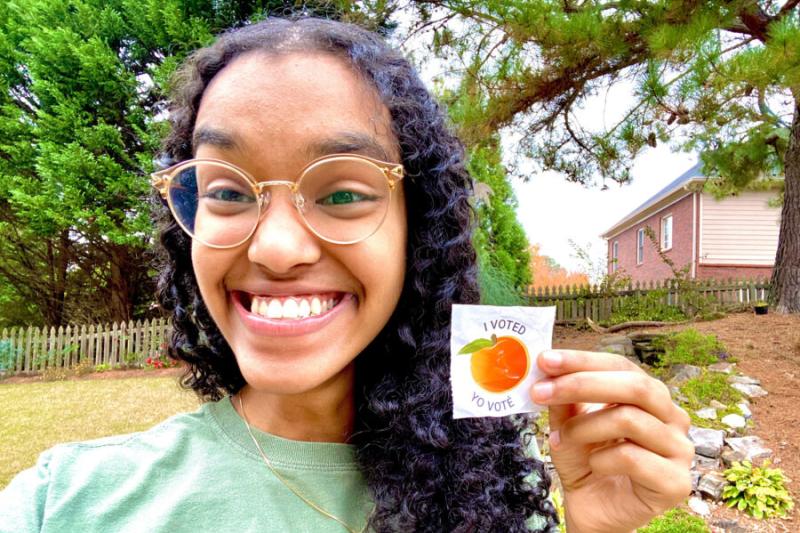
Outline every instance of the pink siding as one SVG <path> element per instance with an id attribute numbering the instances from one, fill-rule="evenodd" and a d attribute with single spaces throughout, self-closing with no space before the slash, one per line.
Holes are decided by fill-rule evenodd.
<path id="1" fill-rule="evenodd" d="M 672 248 L 665 253 L 675 264 L 678 269 L 686 265 L 690 265 L 692 260 L 692 241 L 693 223 L 692 210 L 693 202 L 691 193 L 671 205 L 659 211 L 645 220 L 625 230 L 612 238 L 608 239 L 609 273 L 611 269 L 611 262 L 613 242 L 619 241 L 619 258 L 617 264 L 619 270 L 623 270 L 634 281 L 653 281 L 671 278 L 673 274 L 669 268 L 661 259 L 651 241 L 645 235 L 644 251 L 642 263 L 637 265 L 637 233 L 640 228 L 650 226 L 659 240 L 661 239 L 661 218 L 671 214 L 673 218 L 673 239 Z"/>

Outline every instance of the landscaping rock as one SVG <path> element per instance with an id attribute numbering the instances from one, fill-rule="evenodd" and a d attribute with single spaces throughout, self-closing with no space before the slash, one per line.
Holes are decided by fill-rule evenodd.
<path id="1" fill-rule="evenodd" d="M 702 373 L 702 368 L 693 365 L 681 364 L 675 364 L 670 369 L 670 376 L 668 383 L 672 385 L 679 385 L 693 378 L 699 377 Z"/>
<path id="2" fill-rule="evenodd" d="M 695 415 L 699 418 L 711 420 L 715 420 L 717 417 L 717 413 L 716 409 L 712 407 L 704 408 L 695 411 Z"/>
<path id="3" fill-rule="evenodd" d="M 733 462 L 743 460 L 742 456 L 728 447 L 724 447 L 721 457 L 724 467 L 728 468 L 732 466 Z"/>
<path id="4" fill-rule="evenodd" d="M 731 428 L 738 429 L 746 427 L 746 421 L 744 417 L 738 414 L 729 414 L 724 417 L 721 420 L 722 423 Z"/>
<path id="5" fill-rule="evenodd" d="M 752 413 L 747 403 L 741 402 L 743 403 L 738 403 L 737 406 L 740 411 L 741 412 L 745 419 L 749 419 L 752 417 Z"/>
<path id="6" fill-rule="evenodd" d="M 707 496 L 714 501 L 720 501 L 724 487 L 727 485 L 727 481 L 721 473 L 715 471 L 711 471 L 702 475 L 698 484 L 698 492 Z"/>
<path id="7" fill-rule="evenodd" d="M 710 407 L 712 407 L 719 410 L 723 410 L 727 408 L 727 405 L 717 400 L 711 400 L 709 403 Z"/>
<path id="8" fill-rule="evenodd" d="M 701 473 L 713 470 L 718 470 L 721 466 L 719 458 L 711 458 L 696 454 L 695 454 L 692 465 L 694 469 Z"/>
<path id="9" fill-rule="evenodd" d="M 723 533 L 750 533 L 750 530 L 740 525 L 737 520 L 729 519 L 715 520 L 712 525 L 716 528 L 718 528 L 713 531 L 719 531 Z"/>
<path id="10" fill-rule="evenodd" d="M 728 382 L 732 384 L 739 383 L 737 384 L 755 385 L 759 385 L 761 384 L 760 380 L 744 375 L 737 375 L 728 377 Z"/>
<path id="11" fill-rule="evenodd" d="M 731 374 L 733 371 L 735 366 L 733 363 L 719 362 L 708 366 L 707 369 L 712 372 L 715 372 L 727 374 Z"/>
<path id="12" fill-rule="evenodd" d="M 702 474 L 699 471 L 695 470 L 691 470 L 690 473 L 692 484 L 692 491 L 696 491 L 699 483 L 700 478 Z"/>
<path id="13" fill-rule="evenodd" d="M 603 352 L 616 354 L 620 355 L 625 356 L 629 355 L 634 356 L 633 350 L 632 346 L 625 345 L 621 344 L 610 344 L 612 345 L 600 346 L 599 351 Z M 637 360 L 638 363 L 638 357 Z"/>
<path id="14" fill-rule="evenodd" d="M 628 336 L 624 335 L 610 335 L 602 337 L 599 341 L 599 346 L 604 346 L 618 344 L 629 344 L 632 346 L 633 342 Z"/>
<path id="15" fill-rule="evenodd" d="M 711 429 L 701 428 L 691 426 L 688 433 L 689 438 L 695 446 L 695 450 L 697 454 L 707 457 L 715 458 L 720 457 L 722 451 L 724 436 L 724 431 Z"/>
<path id="16" fill-rule="evenodd" d="M 733 461 L 747 460 L 757 464 L 773 455 L 773 451 L 763 445 L 763 441 L 758 437 L 754 436 L 746 436 L 748 437 L 729 438 L 725 439 L 725 443 L 729 446 L 734 454 L 729 457 Z"/>
<path id="17" fill-rule="evenodd" d="M 731 387 L 737 390 L 746 396 L 750 398 L 762 397 L 767 395 L 769 393 L 767 391 L 758 385 L 752 384 L 732 383 Z"/>
<path id="18" fill-rule="evenodd" d="M 702 517 L 706 517 L 710 515 L 711 511 L 710 507 L 708 503 L 697 497 L 691 497 L 688 502 L 688 507 L 696 514 Z"/>

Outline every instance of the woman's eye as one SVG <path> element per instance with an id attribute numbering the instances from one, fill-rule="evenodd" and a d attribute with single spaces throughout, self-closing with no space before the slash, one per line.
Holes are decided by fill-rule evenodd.
<path id="1" fill-rule="evenodd" d="M 232 189 L 219 188 L 211 191 L 206 192 L 203 196 L 205 198 L 227 202 L 254 202 L 255 198 L 250 194 L 245 193 Z"/>
<path id="2" fill-rule="evenodd" d="M 318 203 L 322 205 L 340 205 L 369 200 L 372 198 L 369 196 L 352 191 L 341 190 L 343 191 L 337 191 L 319 200 Z"/>

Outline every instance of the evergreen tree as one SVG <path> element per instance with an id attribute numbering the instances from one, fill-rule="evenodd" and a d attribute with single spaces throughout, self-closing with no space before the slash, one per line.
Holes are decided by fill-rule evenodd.
<path id="1" fill-rule="evenodd" d="M 297 10 L 329 17 L 365 17 L 337 1 L 133 0 L 12 0 L 0 3 L 0 284 L 1 319 L 30 316 L 31 306 L 38 310 L 38 322 L 55 325 L 86 320 L 125 320 L 147 312 L 152 301 L 152 247 L 154 243 L 149 204 L 150 191 L 147 176 L 166 128 L 165 95 L 171 73 L 189 52 L 208 43 L 223 29 L 271 14 Z"/>
<path id="2" fill-rule="evenodd" d="M 779 242 L 772 282 L 773 293 L 779 312 L 800 312 L 800 15 L 797 0 L 777 1 L 740 0 L 699 2 L 686 0 L 630 1 L 614 2 L 582 1 L 423 0 L 415 3 L 418 20 L 414 31 L 432 29 L 432 50 L 452 63 L 463 65 L 462 90 L 459 94 L 462 135 L 470 144 L 478 143 L 507 126 L 523 133 L 522 153 L 538 161 L 542 169 L 561 171 L 571 180 L 587 183 L 597 177 L 626 183 L 632 161 L 642 149 L 663 142 L 701 153 L 705 174 L 721 178 L 716 190 L 733 191 L 749 187 L 764 177 L 784 177 L 783 202 Z M 633 85 L 635 95 L 620 122 L 596 132 L 579 124 L 575 114 L 587 100 L 621 81 Z"/>

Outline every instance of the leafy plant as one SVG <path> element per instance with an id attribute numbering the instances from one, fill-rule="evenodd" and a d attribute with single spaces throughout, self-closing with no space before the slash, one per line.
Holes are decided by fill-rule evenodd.
<path id="1" fill-rule="evenodd" d="M 700 366 L 706 366 L 717 362 L 727 356 L 727 348 L 713 335 L 705 335 L 692 328 L 688 328 L 679 332 L 670 334 L 664 337 L 655 338 L 653 342 L 655 346 L 664 350 L 664 354 L 659 362 L 659 366 L 668 366 L 676 364 L 688 364 Z"/>
<path id="2" fill-rule="evenodd" d="M 95 368 L 90 359 L 84 358 L 72 367 L 72 372 L 78 376 L 82 376 L 94 372 Z"/>
<path id="3" fill-rule="evenodd" d="M 100 363 L 102 364 L 96 364 L 94 368 L 95 372 L 105 372 L 111 370 L 111 366 L 109 364 L 105 363 Z"/>
<path id="4" fill-rule="evenodd" d="M 145 361 L 145 367 L 149 369 L 157 369 L 176 367 L 178 363 L 169 358 L 165 355 L 161 355 L 156 357 L 148 357 Z"/>
<path id="5" fill-rule="evenodd" d="M 682 509 L 674 508 L 666 512 L 662 515 L 653 519 L 646 527 L 638 529 L 638 533 L 708 533 L 709 530 L 701 518 L 694 516 Z"/>
<path id="6" fill-rule="evenodd" d="M 661 289 L 649 291 L 643 294 L 625 297 L 609 318 L 609 323 L 616 324 L 631 321 L 664 321 L 668 322 L 685 320 L 687 316 L 677 307 L 665 303 L 668 291 Z"/>
<path id="7" fill-rule="evenodd" d="M 563 497 L 558 489 L 551 489 L 551 499 L 553 504 L 555 508 L 558 519 L 558 529 L 559 533 L 566 533 L 565 512 Z"/>
<path id="8" fill-rule="evenodd" d="M 785 479 L 781 470 L 776 468 L 769 468 L 769 461 L 765 461 L 761 467 L 754 467 L 750 461 L 735 462 L 723 475 L 730 483 L 723 491 L 723 499 L 729 507 L 735 507 L 739 510 L 745 512 L 758 519 L 776 517 L 784 517 L 794 506 L 793 500 L 785 485 Z"/>

